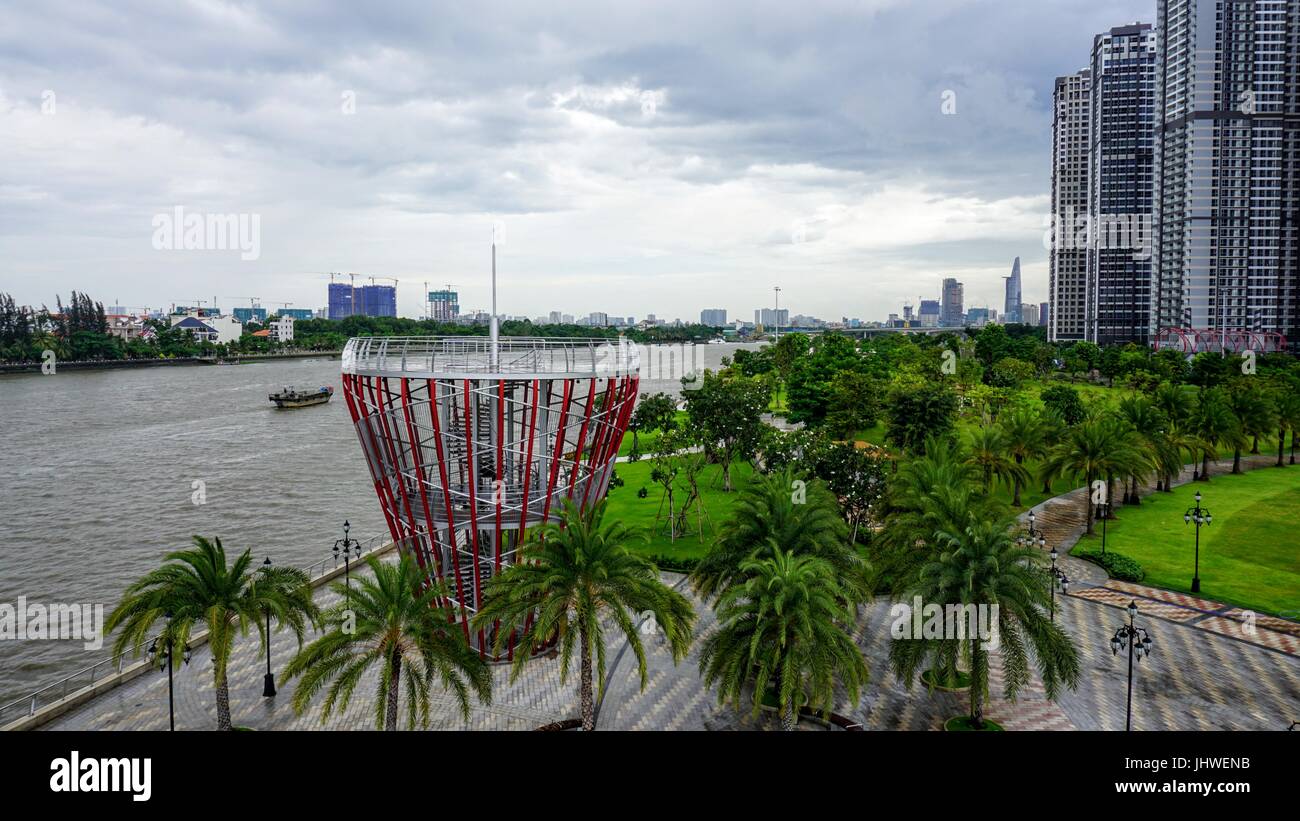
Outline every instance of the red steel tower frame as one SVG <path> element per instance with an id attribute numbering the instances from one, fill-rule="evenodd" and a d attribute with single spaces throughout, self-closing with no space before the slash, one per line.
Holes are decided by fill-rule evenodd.
<path id="1" fill-rule="evenodd" d="M 352 338 L 345 349 L 342 366 L 343 391 L 391 536 L 403 552 L 411 553 L 429 578 L 445 583 L 452 597 L 447 603 L 467 637 L 485 656 L 492 651 L 495 629 L 470 631 L 469 618 L 479 609 L 487 582 L 516 559 L 529 529 L 548 522 L 565 498 L 582 508 L 603 499 L 637 396 L 639 365 L 637 348 L 623 340 L 456 337 L 451 338 Z"/>

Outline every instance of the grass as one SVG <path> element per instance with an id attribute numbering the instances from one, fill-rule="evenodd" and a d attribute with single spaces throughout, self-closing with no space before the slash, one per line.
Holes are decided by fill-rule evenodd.
<path id="1" fill-rule="evenodd" d="M 707 465 L 698 477 L 705 514 L 703 535 L 692 532 L 670 541 L 665 524 L 666 502 L 663 506 L 664 515 L 656 526 L 656 518 L 660 511 L 664 488 L 649 478 L 654 467 L 652 459 L 644 459 L 634 463 L 618 463 L 616 470 L 625 485 L 610 489 L 608 514 L 626 524 L 634 534 L 629 548 L 645 555 L 656 555 L 676 559 L 701 558 L 713 542 L 739 496 L 739 491 L 748 481 L 752 471 L 748 463 L 732 464 L 731 471 L 733 490 L 729 492 L 722 491 L 721 466 Z M 679 502 L 686 496 L 686 482 L 679 476 L 676 483 L 675 499 Z M 638 498 L 637 493 L 642 486 L 649 492 L 646 498 Z M 698 519 L 693 509 L 689 525 L 694 528 Z"/>
<path id="2" fill-rule="evenodd" d="M 645 456 L 653 452 L 655 446 L 662 435 L 662 431 L 656 430 L 647 432 L 640 432 L 635 438 L 642 455 Z M 617 455 L 622 456 L 629 455 L 632 450 L 634 439 L 633 433 L 629 430 L 624 437 Z M 676 411 L 675 417 L 678 428 L 686 427 L 688 417 L 686 411 Z"/>
<path id="3" fill-rule="evenodd" d="M 1118 507 L 1115 520 L 1108 522 L 1106 547 L 1139 561 L 1146 572 L 1145 584 L 1189 593 L 1194 563 L 1194 526 L 1183 523 L 1184 512 L 1195 503 L 1193 496 L 1199 490 L 1203 495 L 1203 504 L 1213 513 L 1213 523 L 1201 529 L 1200 559 L 1201 597 L 1256 610 L 1300 617 L 1300 555 L 1295 534 L 1296 522 L 1300 515 L 1300 468 L 1262 467 L 1241 475 L 1216 476 L 1209 482 L 1195 482 L 1176 488 L 1172 494 L 1157 493 L 1145 498 L 1139 507 Z M 1085 537 L 1079 545 L 1100 550 L 1100 531 L 1092 537 Z"/>

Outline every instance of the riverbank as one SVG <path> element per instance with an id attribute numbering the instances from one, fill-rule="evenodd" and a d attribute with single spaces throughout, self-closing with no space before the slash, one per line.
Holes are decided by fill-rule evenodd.
<path id="1" fill-rule="evenodd" d="M 337 359 L 341 354 L 341 350 L 309 351 L 264 354 L 240 354 L 217 357 L 178 357 L 147 359 L 56 361 L 56 373 L 60 370 L 102 370 L 150 367 L 227 364 L 248 364 L 267 361 L 316 358 Z M 44 363 L 39 362 L 0 363 L 0 374 L 15 373 L 40 373 Z"/>

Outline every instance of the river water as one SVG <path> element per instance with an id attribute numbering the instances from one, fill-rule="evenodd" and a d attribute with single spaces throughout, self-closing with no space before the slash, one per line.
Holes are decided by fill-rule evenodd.
<path id="1" fill-rule="evenodd" d="M 330 556 L 345 519 L 351 520 L 353 536 L 363 540 L 387 531 L 341 394 L 327 405 L 278 412 L 266 395 L 283 387 L 339 386 L 339 360 L 324 357 L 226 366 L 187 366 L 0 376 L 0 603 L 14 604 L 21 595 L 30 603 L 102 604 L 107 615 L 125 587 L 158 564 L 167 552 L 186 547 L 192 534 L 221 537 L 229 555 L 251 549 L 257 563 L 269 555 L 274 562 L 304 567 Z M 0 706 L 109 656 L 108 648 L 86 649 L 80 641 L 0 640 Z M 693 356 L 697 365 L 713 369 L 742 345 L 698 345 Z M 649 371 L 643 363 L 642 393 L 678 390 L 675 374 Z"/>

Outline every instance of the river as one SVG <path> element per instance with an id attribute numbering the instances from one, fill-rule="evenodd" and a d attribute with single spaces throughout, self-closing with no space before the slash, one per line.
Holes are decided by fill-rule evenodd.
<path id="1" fill-rule="evenodd" d="M 352 535 L 363 540 L 387 531 L 341 394 L 327 405 L 277 412 L 266 395 L 285 386 L 339 385 L 339 360 L 325 357 L 226 366 L 167 367 L 0 376 L 0 603 L 14 604 L 21 595 L 30 603 L 102 604 L 107 615 L 126 586 L 160 563 L 165 553 L 187 546 L 192 533 L 220 537 L 230 555 L 251 549 L 255 559 L 303 567 L 330 556 L 345 519 L 352 523 Z M 0 640 L 0 706 L 109 656 L 108 647 L 86 650 L 80 641 Z M 744 344 L 699 345 L 696 360 L 712 370 Z M 677 391 L 679 384 L 667 374 L 646 374 L 640 392 Z"/>

